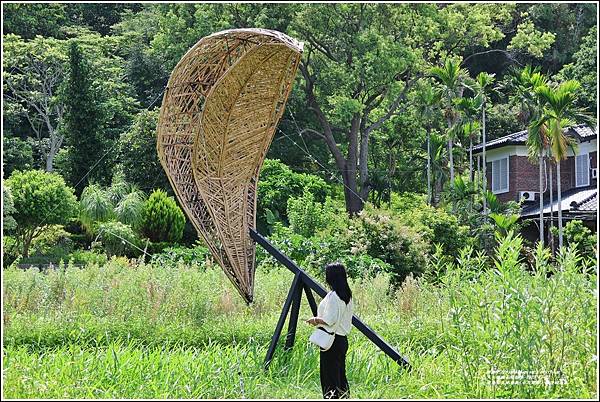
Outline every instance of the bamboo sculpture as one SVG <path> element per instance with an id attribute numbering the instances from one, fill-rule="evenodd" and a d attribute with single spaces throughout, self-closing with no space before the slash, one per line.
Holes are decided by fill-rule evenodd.
<path id="1" fill-rule="evenodd" d="M 201 237 L 205 240 L 214 258 L 223 269 L 247 303 L 253 300 L 255 260 L 255 246 L 249 235 L 249 228 L 255 228 L 258 175 L 292 86 L 302 51 L 302 44 L 279 32 L 260 29 L 235 29 L 216 33 L 203 38 L 184 55 L 171 74 L 163 99 L 158 123 L 157 146 L 159 158 L 180 203 Z"/>

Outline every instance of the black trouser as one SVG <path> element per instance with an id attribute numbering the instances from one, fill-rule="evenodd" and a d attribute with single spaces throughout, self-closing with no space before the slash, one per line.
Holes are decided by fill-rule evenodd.
<path id="1" fill-rule="evenodd" d="M 345 362 L 348 349 L 348 342 L 346 336 L 336 335 L 333 344 L 329 350 L 320 352 L 320 377 L 323 395 L 325 399 L 349 398 L 349 387 L 346 376 L 345 369 Z"/>

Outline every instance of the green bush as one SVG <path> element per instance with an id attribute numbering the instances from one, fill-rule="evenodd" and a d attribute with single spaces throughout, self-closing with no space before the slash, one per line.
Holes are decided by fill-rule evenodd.
<path id="1" fill-rule="evenodd" d="M 130 226 L 117 221 L 109 221 L 107 222 L 103 222 L 98 225 L 98 238 L 102 243 L 104 249 L 109 257 L 115 255 L 120 256 L 137 254 L 138 248 L 138 240 L 133 230 Z"/>
<path id="2" fill-rule="evenodd" d="M 147 237 L 153 242 L 169 242 L 176 243 L 182 238 L 185 222 L 185 216 L 174 199 L 161 190 L 155 190 L 144 204 L 141 214 L 140 221 L 140 230 L 143 236 Z"/>
<path id="3" fill-rule="evenodd" d="M 114 207 L 110 197 L 110 193 L 97 184 L 89 184 L 83 191 L 81 195 L 79 213 L 79 218 L 85 230 L 90 234 L 94 233 L 98 223 L 105 222 L 113 218 L 114 216 Z"/>
<path id="4" fill-rule="evenodd" d="M 107 254 L 86 250 L 76 250 L 69 255 L 69 260 L 76 264 L 89 265 L 93 264 L 100 266 L 106 264 L 108 260 Z"/>
<path id="5" fill-rule="evenodd" d="M 11 215 L 16 211 L 14 205 L 14 201 L 9 187 L 3 184 L 2 189 L 2 204 L 3 234 L 9 234 L 15 229 L 17 225 L 15 220 Z"/>
<path id="6" fill-rule="evenodd" d="M 261 170 L 258 186 L 258 195 L 257 218 L 259 228 L 265 228 L 273 225 L 276 220 L 287 222 L 287 203 L 289 198 L 294 197 L 301 197 L 306 190 L 314 196 L 314 200 L 323 203 L 331 191 L 330 186 L 322 179 L 318 176 L 293 172 L 289 167 L 278 160 L 272 160 L 266 159 Z"/>
<path id="7" fill-rule="evenodd" d="M 424 205 L 416 209 L 410 210 L 405 212 L 402 217 L 403 222 L 414 228 L 423 238 L 429 245 L 429 254 L 433 255 L 435 251 L 434 244 L 440 244 L 445 254 L 455 257 L 458 256 L 461 249 L 468 243 L 469 235 L 468 227 L 459 225 L 457 218 L 441 209 Z"/>
<path id="8" fill-rule="evenodd" d="M 386 214 L 377 211 L 363 210 L 358 217 L 353 219 L 353 223 L 348 232 L 352 246 L 350 251 L 354 254 L 364 252 L 372 257 L 376 257 L 389 264 L 387 268 L 391 274 L 394 282 L 400 283 L 411 273 L 417 276 L 424 272 L 427 262 L 428 246 L 417 231 Z"/>
<path id="9" fill-rule="evenodd" d="M 153 255 L 151 261 L 153 263 L 157 263 L 161 265 L 173 266 L 176 263 L 181 263 L 190 265 L 195 264 L 203 264 L 210 253 L 207 247 L 198 243 L 193 247 L 189 248 L 185 247 L 168 247 L 163 249 L 162 252 Z"/>
<path id="10" fill-rule="evenodd" d="M 77 204 L 73 189 L 67 186 L 63 178 L 57 174 L 34 170 L 21 172 L 17 170 L 12 173 L 10 177 L 4 184 L 10 188 L 14 203 L 15 209 L 13 216 L 17 224 L 15 231 L 15 236 L 20 244 L 23 256 L 27 258 L 33 239 L 41 234 L 48 225 L 57 224 L 65 224 L 75 213 Z"/>
<path id="11" fill-rule="evenodd" d="M 65 257 L 73 248 L 73 242 L 70 237 L 70 233 L 64 230 L 64 225 L 50 225 L 37 237 L 32 241 L 31 248 L 31 253 L 35 255 L 44 255 L 60 257 Z"/>
<path id="12" fill-rule="evenodd" d="M 317 202 L 314 199 L 314 195 L 307 190 L 299 198 L 289 197 L 287 205 L 287 214 L 291 230 L 306 237 L 312 237 L 318 230 L 322 229 L 327 225 L 332 213 L 332 209 L 330 205 Z"/>
<path id="13" fill-rule="evenodd" d="M 17 137 L 5 137 L 3 139 L 3 171 L 4 177 L 10 176 L 13 171 L 18 169 L 21 170 L 30 170 L 33 166 L 33 151 L 31 145 L 26 141 L 24 141 Z"/>
<path id="14" fill-rule="evenodd" d="M 582 257 L 594 259 L 596 257 L 597 245 L 597 235 L 592 233 L 590 229 L 583 225 L 582 220 L 571 220 L 565 226 L 564 231 L 564 235 L 567 245 L 573 245 Z"/>

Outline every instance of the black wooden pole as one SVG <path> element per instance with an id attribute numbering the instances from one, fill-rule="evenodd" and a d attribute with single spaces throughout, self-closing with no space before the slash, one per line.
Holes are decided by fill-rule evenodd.
<path id="1" fill-rule="evenodd" d="M 300 306 L 301 302 L 303 287 L 304 287 L 302 281 L 300 280 L 294 291 L 292 304 L 290 314 L 287 334 L 284 349 L 288 350 L 292 348 L 294 344 L 297 326 Z"/>
<path id="2" fill-rule="evenodd" d="M 287 256 L 275 247 L 264 237 L 253 229 L 250 229 L 250 237 L 261 246 L 279 262 L 295 274 L 293 283 L 283 308 L 282 314 L 278 323 L 265 362 L 268 363 L 271 359 L 286 316 L 289 309 L 294 289 L 299 283 L 315 291 L 319 296 L 323 297 L 328 293 L 324 288 L 297 265 Z M 409 368 L 410 364 L 406 358 L 401 355 L 390 345 L 374 331 L 354 315 L 352 321 L 354 326 L 385 353 L 400 365 Z M 307 292 L 307 298 L 311 304 L 310 298 Z"/>
<path id="3" fill-rule="evenodd" d="M 312 312 L 313 316 L 317 316 L 317 305 L 311 290 L 309 286 L 303 282 L 303 287 L 309 304 Z"/>
<path id="4" fill-rule="evenodd" d="M 264 363 L 265 368 L 268 367 L 273 355 L 278 341 L 289 310 L 292 302 L 293 296 L 297 289 L 300 283 L 300 273 L 297 273 L 294 278 L 290 290 L 286 299 L 281 313 L 267 353 Z"/>

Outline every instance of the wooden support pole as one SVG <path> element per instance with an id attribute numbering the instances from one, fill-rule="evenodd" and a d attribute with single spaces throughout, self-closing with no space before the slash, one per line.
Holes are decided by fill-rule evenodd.
<path id="1" fill-rule="evenodd" d="M 300 306 L 301 303 L 302 293 L 304 286 L 300 277 L 300 280 L 294 291 L 292 304 L 290 314 L 287 334 L 284 349 L 288 350 L 292 348 L 294 344 L 297 326 Z"/>
<path id="2" fill-rule="evenodd" d="M 293 296 L 300 282 L 300 275 L 301 274 L 297 273 L 294 278 L 287 297 L 285 302 L 273 335 L 271 341 L 264 363 L 265 368 L 267 368 L 272 358 L 284 324 L 291 305 Z"/>
<path id="3" fill-rule="evenodd" d="M 312 304 L 311 301 L 312 293 L 309 294 L 310 289 L 314 290 L 319 296 L 323 297 L 328 293 L 323 287 L 298 266 L 287 256 L 275 247 L 264 237 L 250 227 L 250 237 L 261 246 L 279 262 L 295 274 L 291 289 L 286 300 L 269 349 L 267 353 L 266 363 L 272 359 L 275 347 L 292 300 L 293 290 L 299 284 L 304 286 L 307 291 L 307 297 L 315 315 L 316 313 L 316 303 Z M 406 358 L 401 355 L 390 345 L 374 331 L 353 314 L 352 324 L 362 333 L 385 353 L 400 365 L 406 368 L 410 368 L 410 364 Z"/>
<path id="4" fill-rule="evenodd" d="M 317 305 L 311 290 L 309 286 L 303 282 L 303 285 L 306 296 L 313 315 L 313 316 L 317 316 Z"/>

